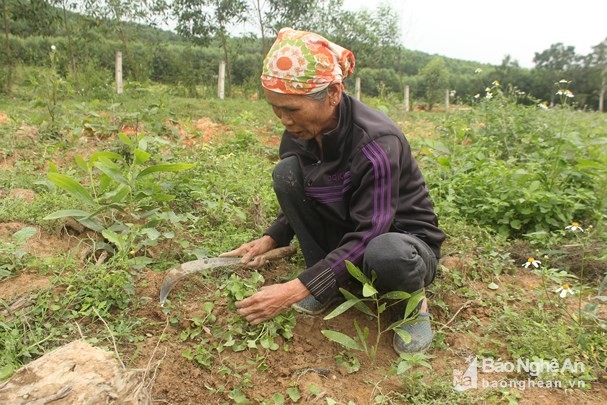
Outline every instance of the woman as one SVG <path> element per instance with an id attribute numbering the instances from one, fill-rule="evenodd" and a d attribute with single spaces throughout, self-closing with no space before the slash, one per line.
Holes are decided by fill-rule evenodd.
<path id="1" fill-rule="evenodd" d="M 340 295 L 339 288 L 350 281 L 345 262 L 351 261 L 369 275 L 373 269 L 377 274 L 376 287 L 380 292 L 399 291 L 413 292 L 424 288 L 433 281 L 444 235 L 439 228 L 424 180 L 403 133 L 386 115 L 363 104 L 344 93 L 343 80 L 354 71 L 355 61 L 353 53 L 316 34 L 286 28 L 281 31 L 265 59 L 261 79 L 267 101 L 285 128 L 280 147 L 280 160 L 273 173 L 274 188 L 282 211 L 260 239 L 244 244 L 224 256 L 243 256 L 243 262 L 256 267 L 264 263 L 263 254 L 273 248 L 288 245 L 295 234 L 298 239 L 307 267 L 297 278 L 285 283 L 266 286 L 252 296 L 237 303 L 238 313 L 254 325 L 269 319 L 292 306 L 297 310 L 313 314 L 321 313 Z M 425 301 L 419 311 L 420 322 L 402 327 L 412 335 L 412 341 L 406 345 L 396 333 L 393 346 L 398 353 L 420 351 L 430 346 L 432 335 Z"/>

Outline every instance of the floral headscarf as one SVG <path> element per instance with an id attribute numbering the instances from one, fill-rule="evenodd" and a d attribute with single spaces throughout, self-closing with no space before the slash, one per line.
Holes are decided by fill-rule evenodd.
<path id="1" fill-rule="evenodd" d="M 311 94 L 322 90 L 333 83 L 340 83 L 354 71 L 355 59 L 352 52 L 331 42 L 317 34 L 304 31 L 297 31 L 290 28 L 282 28 L 278 34 L 277 38 L 264 61 L 261 79 L 263 87 L 274 92 L 289 94 Z"/>

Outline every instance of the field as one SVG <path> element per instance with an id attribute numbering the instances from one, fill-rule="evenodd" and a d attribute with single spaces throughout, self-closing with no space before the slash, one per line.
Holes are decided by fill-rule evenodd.
<path id="1" fill-rule="evenodd" d="M 0 98 L 0 381 L 9 379 L 21 366 L 66 343 L 80 339 L 114 353 L 126 368 L 142 372 L 141 388 L 149 391 L 154 403 L 179 404 L 289 404 L 505 403 L 510 404 L 607 403 L 607 272 L 606 267 L 607 115 L 566 108 L 544 109 L 503 91 L 494 83 L 492 96 L 473 106 L 455 106 L 448 112 L 403 112 L 398 100 L 364 99 L 393 118 L 405 132 L 424 173 L 443 228 L 447 234 L 438 278 L 427 291 L 435 334 L 433 345 L 426 353 L 399 357 L 393 351 L 391 333 L 382 333 L 376 347 L 376 320 L 354 308 L 330 320 L 290 312 L 253 328 L 234 312 L 234 302 L 253 293 L 263 284 L 289 280 L 304 268 L 302 254 L 268 264 L 258 272 L 236 267 L 195 274 L 175 286 L 165 306 L 159 306 L 159 287 L 168 269 L 186 261 L 215 256 L 259 236 L 278 212 L 270 181 L 282 129 L 265 101 L 251 94 L 222 101 L 185 98 L 165 88 L 140 86 L 128 88 L 123 96 L 54 98 L 52 91 L 31 96 L 26 88 L 13 99 Z M 369 329 L 366 352 L 348 348 L 327 339 L 321 330 L 340 331 L 362 344 L 355 325 Z M 477 364 L 477 387 L 469 389 L 462 373 L 472 364 Z M 385 328 L 390 323 L 389 312 L 380 317 Z M 516 367 L 530 362 L 535 369 Z"/>

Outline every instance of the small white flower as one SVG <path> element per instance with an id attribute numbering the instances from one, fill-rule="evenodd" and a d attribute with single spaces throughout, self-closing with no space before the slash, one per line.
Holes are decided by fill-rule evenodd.
<path id="1" fill-rule="evenodd" d="M 559 83 L 564 84 L 566 84 L 570 82 L 565 79 L 561 79 L 559 82 Z"/>
<path id="2" fill-rule="evenodd" d="M 486 94 L 486 98 L 488 99 L 492 99 L 493 95 L 491 92 L 487 92 Z"/>
<path id="3" fill-rule="evenodd" d="M 493 86 L 499 86 L 499 82 L 498 80 L 494 80 L 492 83 Z"/>
<path id="4" fill-rule="evenodd" d="M 476 74 L 480 74 L 482 71 L 482 69 L 480 68 L 476 68 L 478 69 L 475 69 L 474 73 Z"/>
<path id="5" fill-rule="evenodd" d="M 474 98 L 476 99 L 480 98 L 480 94 L 478 93 L 476 94 L 475 94 Z"/>
<path id="6" fill-rule="evenodd" d="M 50 47 L 52 52 L 55 52 L 56 50 L 56 46 L 55 45 L 51 45 L 51 47 Z"/>
<path id="7" fill-rule="evenodd" d="M 523 267 L 527 268 L 532 265 L 533 267 L 537 268 L 541 265 L 541 261 L 534 259 L 536 258 L 531 257 L 527 259 L 529 260 L 523 264 Z"/>
<path id="8" fill-rule="evenodd" d="M 540 108 L 544 110 L 548 110 L 549 109 L 547 105 L 543 103 L 539 103 L 537 106 Z"/>
<path id="9" fill-rule="evenodd" d="M 566 230 L 570 230 L 573 232 L 578 232 L 576 231 L 584 232 L 583 228 L 581 228 L 580 224 L 577 222 L 572 222 L 571 225 L 566 226 L 565 228 Z"/>
<path id="10" fill-rule="evenodd" d="M 565 298 L 567 294 L 573 295 L 574 293 L 573 288 L 572 290 L 568 284 L 564 284 L 555 290 L 555 292 L 560 293 L 559 295 L 561 298 Z"/>

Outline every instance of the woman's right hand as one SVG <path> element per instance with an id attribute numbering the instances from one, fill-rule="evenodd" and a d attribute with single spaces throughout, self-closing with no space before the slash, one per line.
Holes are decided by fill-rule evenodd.
<path id="1" fill-rule="evenodd" d="M 264 265 L 267 261 L 264 254 L 277 246 L 276 241 L 267 234 L 260 238 L 247 243 L 243 244 L 238 248 L 228 252 L 223 253 L 218 257 L 237 257 L 242 256 L 241 264 L 242 263 L 248 266 L 246 267 L 258 268 Z"/>

